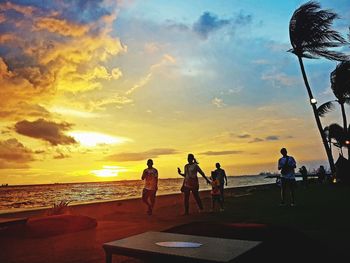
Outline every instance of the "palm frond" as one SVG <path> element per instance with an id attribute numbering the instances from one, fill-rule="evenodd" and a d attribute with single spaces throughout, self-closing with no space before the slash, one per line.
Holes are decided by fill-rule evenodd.
<path id="1" fill-rule="evenodd" d="M 311 50 L 306 50 L 315 57 L 323 57 L 330 60 L 340 61 L 344 61 L 348 59 L 349 59 L 349 57 L 343 53 L 335 51 L 324 49 L 316 49 L 318 50 L 313 49 Z"/>
<path id="2" fill-rule="evenodd" d="M 317 112 L 320 117 L 324 117 L 326 113 L 327 113 L 334 110 L 335 109 L 334 102 L 332 101 L 328 101 L 330 102 L 327 102 L 323 104 L 318 107 Z"/>
<path id="3" fill-rule="evenodd" d="M 324 57 L 331 60 L 343 61 L 346 57 L 343 53 L 335 51 L 330 51 L 329 48 L 339 47 L 348 44 L 347 40 L 338 32 L 332 29 L 331 28 L 333 21 L 339 18 L 337 14 L 330 10 L 322 10 L 320 5 L 318 2 L 310 1 L 300 6 L 293 14 L 290 20 L 289 28 L 290 40 L 292 47 L 293 53 L 300 57 L 313 58 Z"/>
<path id="4" fill-rule="evenodd" d="M 330 76 L 331 86 L 333 92 L 338 99 L 343 101 L 348 98 L 350 97 L 350 61 L 343 61 L 337 65 L 336 69 L 332 71 Z"/>
<path id="5" fill-rule="evenodd" d="M 334 139 L 341 145 L 345 145 L 345 142 L 347 135 L 346 131 L 340 125 L 336 123 L 334 123 L 329 125 L 329 137 Z"/>

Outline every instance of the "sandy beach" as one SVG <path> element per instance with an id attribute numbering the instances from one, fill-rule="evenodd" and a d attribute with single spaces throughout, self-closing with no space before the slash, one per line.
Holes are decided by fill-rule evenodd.
<path id="1" fill-rule="evenodd" d="M 328 229 L 318 229 L 329 218 L 317 218 L 318 215 L 307 210 L 313 207 L 318 207 L 323 200 L 319 200 L 313 205 L 310 197 L 306 204 L 303 200 L 296 208 L 287 208 L 282 210 L 277 206 L 279 199 L 279 189 L 274 185 L 257 186 L 226 189 L 226 212 L 216 213 L 210 212 L 211 199 L 207 190 L 200 193 L 204 203 L 206 212 L 199 214 L 196 207 L 191 198 L 190 216 L 183 216 L 183 202 L 181 194 L 158 196 L 153 216 L 146 215 L 146 209 L 140 199 L 136 199 L 95 203 L 71 206 L 67 213 L 71 215 L 87 216 L 96 219 L 97 226 L 86 230 L 36 237 L 25 235 L 26 231 L 25 227 L 15 227 L 11 229 L 2 229 L 0 236 L 0 262 L 7 263 L 31 262 L 35 263 L 44 262 L 82 262 L 101 263 L 105 261 L 105 256 L 102 247 L 103 243 L 123 238 L 148 231 L 161 231 L 187 224 L 205 222 L 256 223 L 287 226 L 300 230 L 314 238 L 325 235 L 329 238 L 337 236 L 339 242 L 348 235 L 349 229 L 345 224 L 341 234 L 338 227 L 333 228 L 333 233 Z M 31 219 L 39 218 L 45 215 L 45 210 L 33 210 L 21 212 L 1 214 L 1 218 L 27 217 Z M 136 260 L 120 256 L 113 256 L 113 262 L 138 262 Z M 299 201 L 301 196 L 311 194 L 312 191 L 298 187 Z M 343 214 L 342 222 L 348 218 L 349 214 Z M 333 210 L 333 216 L 338 216 L 334 213 L 342 214 L 340 211 Z M 315 191 L 319 191 L 319 186 L 314 185 Z M 313 220 L 318 223 L 312 226 Z M 322 245 L 329 246 L 322 241 Z M 342 250 L 341 246 L 337 254 Z M 326 187 L 331 191 L 331 187 Z"/>

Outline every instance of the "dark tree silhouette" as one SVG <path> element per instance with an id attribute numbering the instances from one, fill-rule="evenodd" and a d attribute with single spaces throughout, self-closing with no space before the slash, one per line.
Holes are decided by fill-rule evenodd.
<path id="1" fill-rule="evenodd" d="M 329 10 L 322 10 L 319 3 L 310 1 L 299 7 L 292 15 L 289 26 L 290 41 L 293 48 L 288 51 L 296 55 L 298 59 L 306 89 L 309 97 L 316 122 L 328 159 L 332 173 L 335 177 L 335 166 L 331 150 L 328 144 L 326 136 L 323 130 L 322 126 L 314 98 L 306 73 L 303 62 L 303 58 L 315 59 L 323 57 L 327 59 L 341 61 L 346 60 L 347 56 L 342 53 L 329 49 L 332 48 L 339 47 L 347 44 L 347 41 L 336 31 L 331 29 L 332 24 L 334 19 L 338 18 L 337 14 Z"/>
<path id="2" fill-rule="evenodd" d="M 348 133 L 348 129 L 347 120 L 345 109 L 345 104 L 350 104 L 350 61 L 344 61 L 337 65 L 336 69 L 332 72 L 330 77 L 331 85 L 332 90 L 337 100 L 327 102 L 321 105 L 318 109 L 319 116 L 322 117 L 327 113 L 335 108 L 334 103 L 339 103 L 341 110 L 343 122 L 343 129 L 345 133 Z M 348 144 L 344 146 L 348 148 L 348 161 L 350 158 L 350 145 Z M 348 141 L 350 138 L 347 138 Z"/>
<path id="3" fill-rule="evenodd" d="M 325 132 L 326 136 L 327 135 L 329 143 L 334 145 L 335 146 L 340 149 L 341 155 L 343 155 L 342 152 L 342 147 L 344 147 L 346 146 L 346 142 L 348 138 L 349 134 L 347 130 L 346 130 L 338 124 L 334 123 L 327 126 L 324 128 Z M 336 141 L 333 144 L 332 140 Z"/>

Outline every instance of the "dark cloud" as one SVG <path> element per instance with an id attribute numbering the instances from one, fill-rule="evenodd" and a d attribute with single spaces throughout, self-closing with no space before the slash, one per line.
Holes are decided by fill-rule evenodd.
<path id="1" fill-rule="evenodd" d="M 180 31 L 189 31 L 190 29 L 191 28 L 187 25 L 183 23 L 179 23 L 175 21 L 171 20 L 167 20 L 166 23 L 167 28 L 172 29 L 174 29 Z"/>
<path id="2" fill-rule="evenodd" d="M 246 138 L 250 138 L 252 136 L 249 134 L 241 134 L 243 135 L 238 135 L 238 138 L 242 138 L 242 139 Z"/>
<path id="3" fill-rule="evenodd" d="M 4 141 L 0 141 L 0 169 L 13 168 L 24 168 L 28 167 L 28 163 L 32 161 L 34 161 L 33 152 L 32 150 L 26 147 L 16 139 L 12 138 Z"/>
<path id="4" fill-rule="evenodd" d="M 223 27 L 229 24 L 230 24 L 230 20 L 226 19 L 222 19 L 218 18 L 218 16 L 209 12 L 204 12 L 199 18 L 193 25 L 193 31 L 197 33 L 201 38 L 206 39 L 211 32 L 218 30 Z"/>
<path id="5" fill-rule="evenodd" d="M 44 119 L 39 119 L 32 122 L 26 120 L 15 123 L 15 131 L 20 134 L 30 137 L 40 139 L 48 142 L 52 145 L 56 146 L 57 145 L 65 145 L 78 143 L 73 138 L 64 134 L 63 132 L 71 129 L 72 124 L 64 122 L 62 123 L 56 123 L 52 121 L 48 121 Z"/>
<path id="6" fill-rule="evenodd" d="M 230 27 L 230 29 L 234 31 L 238 26 L 244 26 L 251 23 L 252 21 L 252 16 L 250 15 L 245 15 L 242 10 L 240 13 L 229 19 L 224 19 L 220 18 L 215 14 L 211 13 L 207 11 L 203 13 L 195 23 L 194 23 L 192 28 L 195 33 L 199 35 L 202 39 L 207 39 L 210 33 L 214 32 L 228 26 Z"/>
<path id="7" fill-rule="evenodd" d="M 259 138 L 255 138 L 252 140 L 248 142 L 250 143 L 254 143 L 264 141 L 263 139 Z"/>
<path id="8" fill-rule="evenodd" d="M 279 140 L 279 136 L 271 135 L 272 136 L 268 136 L 264 139 L 266 139 L 266 141 L 274 141 Z"/>
<path id="9" fill-rule="evenodd" d="M 156 158 L 162 155 L 168 155 L 177 154 L 178 152 L 177 150 L 169 148 L 155 148 L 157 149 L 152 149 L 147 151 L 141 152 L 125 152 L 111 155 L 107 157 L 108 160 L 117 161 L 119 162 L 136 161 L 146 160 L 151 158 Z"/>
<path id="10" fill-rule="evenodd" d="M 61 18 L 66 19 L 70 21 L 75 21 L 81 23 L 88 23 L 92 21 L 96 21 L 103 16 L 109 15 L 110 13 L 109 7 L 114 3 L 112 1 L 98 0 L 91 1 L 81 0 L 46 1 L 43 5 L 43 1 L 31 0 L 12 0 L 11 2 L 17 6 L 33 10 L 39 10 L 43 13 L 53 12 L 56 11 L 56 15 Z M 107 5 L 109 1 L 111 4 Z"/>
<path id="11" fill-rule="evenodd" d="M 213 156 L 220 155 L 230 155 L 243 153 L 243 151 L 229 150 L 227 151 L 209 151 L 200 153 L 200 154 L 205 155 Z"/>
<path id="12" fill-rule="evenodd" d="M 267 136 L 265 139 L 259 138 L 254 138 L 253 140 L 249 141 L 249 143 L 253 143 L 265 141 L 276 141 L 280 139 L 279 136 L 274 135 L 269 135 L 271 136 Z"/>

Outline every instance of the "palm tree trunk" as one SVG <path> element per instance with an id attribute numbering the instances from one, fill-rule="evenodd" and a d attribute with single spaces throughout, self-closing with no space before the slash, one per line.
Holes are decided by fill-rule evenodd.
<path id="1" fill-rule="evenodd" d="M 346 135 L 349 134 L 347 123 L 347 119 L 346 116 L 344 103 L 340 103 L 342 115 L 343 120 L 343 124 L 344 130 Z M 348 154 L 348 160 L 350 160 L 350 145 L 346 145 Z"/>
<path id="2" fill-rule="evenodd" d="M 332 153 L 327 141 L 326 136 L 323 130 L 319 115 L 318 114 L 317 108 L 315 104 L 311 103 L 318 130 L 319 130 L 322 140 L 328 159 L 332 175 L 336 177 L 336 171 Z M 310 101 L 310 103 L 312 98 L 314 98 L 309 84 L 303 63 L 302 58 L 298 55 L 298 59 L 302 74 L 304 82 L 305 85 L 309 96 Z"/>
<path id="3" fill-rule="evenodd" d="M 340 103 L 341 109 L 342 114 L 343 122 L 344 131 L 347 131 L 347 120 L 346 116 L 344 103 Z"/>

